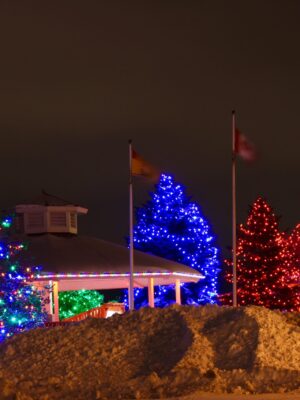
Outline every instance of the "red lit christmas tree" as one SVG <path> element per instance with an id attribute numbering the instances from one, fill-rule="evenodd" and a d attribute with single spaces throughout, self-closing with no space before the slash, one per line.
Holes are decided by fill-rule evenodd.
<path id="1" fill-rule="evenodd" d="M 285 242 L 285 246 L 282 255 L 284 259 L 287 273 L 283 278 L 283 284 L 289 286 L 291 290 L 291 294 L 295 310 L 300 311 L 300 224 L 298 224 L 287 238 Z"/>
<path id="2" fill-rule="evenodd" d="M 284 256 L 285 241 L 279 229 L 278 223 L 278 219 L 271 208 L 263 198 L 259 197 L 251 207 L 247 220 L 245 224 L 240 225 L 238 232 L 237 249 L 237 288 L 238 304 L 242 306 L 251 304 L 263 306 L 274 309 L 289 310 L 295 310 L 295 299 L 293 295 L 294 289 L 287 283 L 290 272 Z M 223 304 L 231 304 L 231 294 L 222 295 L 220 299 Z M 232 273 L 227 273 L 226 280 L 232 283 Z M 232 272 L 232 262 L 227 260 L 227 264 Z"/>

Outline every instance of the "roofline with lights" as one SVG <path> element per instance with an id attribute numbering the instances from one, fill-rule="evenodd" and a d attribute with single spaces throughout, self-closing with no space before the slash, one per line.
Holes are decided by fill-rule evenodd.
<path id="1" fill-rule="evenodd" d="M 126 278 L 130 276 L 130 272 L 126 273 L 77 273 L 79 274 L 71 273 L 49 273 L 39 274 L 34 278 L 37 280 L 49 279 L 53 280 L 58 279 L 72 279 L 85 278 L 83 279 L 90 278 Z M 135 272 L 133 277 L 148 277 L 171 276 L 184 277 L 198 279 L 204 279 L 205 277 L 200 274 L 187 273 L 181 272 L 161 272 Z"/>

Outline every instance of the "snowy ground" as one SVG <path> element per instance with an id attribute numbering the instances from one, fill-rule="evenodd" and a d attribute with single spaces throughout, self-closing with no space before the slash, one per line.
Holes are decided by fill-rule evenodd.
<path id="1" fill-rule="evenodd" d="M 142 399 L 221 400 L 264 399 L 281 400 L 300 399 L 300 314 L 282 314 L 258 307 L 232 308 L 209 306 L 201 307 L 175 306 L 164 309 L 144 309 L 122 315 L 116 315 L 106 320 L 91 319 L 61 327 L 35 330 L 16 336 L 0 346 L 0 399 L 35 400 L 74 400 L 78 399 L 93 400 Z"/>
<path id="2" fill-rule="evenodd" d="M 226 394 L 217 394 L 197 393 L 199 394 L 194 394 L 190 396 L 170 398 L 166 400 L 300 400 L 300 393 L 287 394 L 287 393 L 282 394 L 274 393 L 270 394 L 252 395 L 248 395 Z"/>

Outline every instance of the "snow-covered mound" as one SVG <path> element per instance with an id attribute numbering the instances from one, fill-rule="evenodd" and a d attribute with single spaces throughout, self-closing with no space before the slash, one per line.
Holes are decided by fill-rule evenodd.
<path id="1" fill-rule="evenodd" d="M 25 400 L 80 399 L 144 399 L 173 397 L 199 391 L 248 393 L 281 392 L 300 389 L 300 335 L 299 318 L 257 307 L 240 308 L 236 309 L 216 306 L 195 307 L 185 306 L 175 306 L 163 309 L 144 309 L 122 315 L 116 315 L 107 320 L 93 319 L 60 327 L 34 330 L 15 337 L 0 346 L 0 398 Z"/>

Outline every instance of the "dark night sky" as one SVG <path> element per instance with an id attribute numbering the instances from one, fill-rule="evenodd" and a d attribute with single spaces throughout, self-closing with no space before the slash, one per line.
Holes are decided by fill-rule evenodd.
<path id="1" fill-rule="evenodd" d="M 128 156 L 127 139 L 132 138 L 137 151 L 162 170 L 173 173 L 178 181 L 186 185 L 188 192 L 202 207 L 204 213 L 212 224 L 222 246 L 230 245 L 231 235 L 231 110 L 236 108 L 238 126 L 256 145 L 261 156 L 254 166 L 249 166 L 240 161 L 238 165 L 238 221 L 243 222 L 250 204 L 258 194 L 264 195 L 282 218 L 281 228 L 291 228 L 299 221 L 300 69 L 300 4 L 299 0 L 247 1 L 216 0 L 106 1 L 97 0 L 77 1 L 23 1 L 0 0 L 0 84 L 1 180 L 1 209 L 38 194 L 41 189 L 89 207 L 89 214 L 81 219 L 81 231 L 120 243 L 127 232 L 128 208 L 127 175 Z M 136 205 L 145 201 L 151 185 L 137 180 L 135 187 Z"/>

